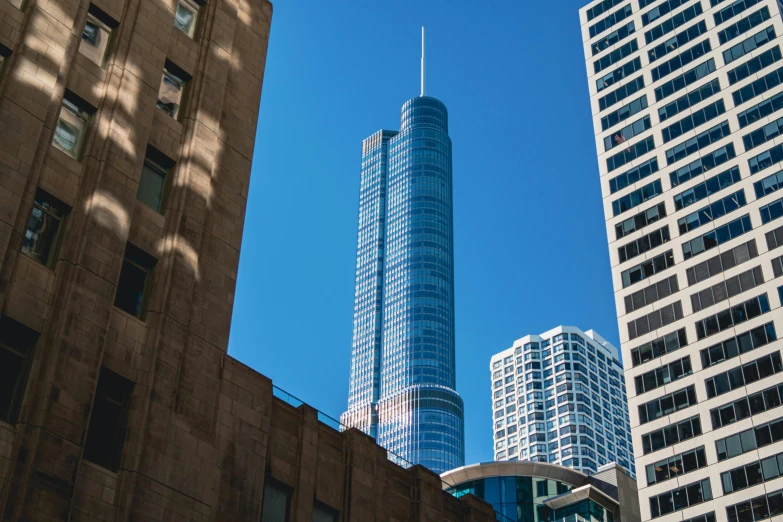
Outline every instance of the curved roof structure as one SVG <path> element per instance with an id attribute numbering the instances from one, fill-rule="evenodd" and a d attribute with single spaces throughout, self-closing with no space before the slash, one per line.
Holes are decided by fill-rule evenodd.
<path id="1" fill-rule="evenodd" d="M 569 484 L 576 487 L 582 486 L 590 483 L 589 477 L 585 474 L 576 470 L 557 465 L 545 463 L 524 461 L 495 461 L 473 464 L 457 468 L 441 474 L 443 489 L 469 481 L 484 478 L 507 476 L 527 476 L 551 479 Z"/>

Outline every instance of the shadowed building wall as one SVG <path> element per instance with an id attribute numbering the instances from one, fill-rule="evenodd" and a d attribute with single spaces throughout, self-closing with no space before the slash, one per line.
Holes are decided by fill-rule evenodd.
<path id="1" fill-rule="evenodd" d="M 490 520 L 492 509 L 476 500 L 462 502 L 441 493 L 438 477 L 420 468 L 405 470 L 388 462 L 385 451 L 354 430 L 341 434 L 318 422 L 316 412 L 305 406 L 295 409 L 273 397 L 271 381 L 226 355 L 272 6 L 266 0 L 0 0 L 0 520 L 148 521 L 260 520 L 282 497 L 285 519 L 309 521 L 318 513 L 332 514 L 334 520 Z"/>

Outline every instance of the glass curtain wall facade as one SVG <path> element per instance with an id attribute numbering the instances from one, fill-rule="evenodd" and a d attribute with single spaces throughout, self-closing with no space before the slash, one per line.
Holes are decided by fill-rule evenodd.
<path id="1" fill-rule="evenodd" d="M 411 462 L 424 465 L 439 473 L 464 464 L 463 403 L 455 388 L 454 292 L 451 141 L 448 135 L 448 115 L 445 105 L 434 97 L 420 96 L 403 104 L 400 131 L 380 131 L 363 141 L 351 374 L 348 409 L 341 418 L 343 424 L 358 428 L 375 437 L 378 443 Z"/>
<path id="2" fill-rule="evenodd" d="M 783 164 L 783 27 L 780 1 L 768 0 L 596 0 L 579 11 L 620 336 L 626 372 L 642 519 L 711 519 L 717 522 L 762 520 L 783 515 L 783 503 L 771 493 L 780 487 L 775 459 L 783 436 L 782 342 L 777 339 L 783 325 L 781 294 L 783 267 Z"/>
<path id="3" fill-rule="evenodd" d="M 528 335 L 516 341 L 513 346 L 493 356 L 490 362 L 495 461 L 524 460 L 556 464 L 590 474 L 608 463 L 616 462 L 635 477 L 635 469 L 631 439 L 628 405 L 622 367 L 617 349 L 593 331 L 584 332 L 575 327 L 561 326 L 539 335 Z"/>

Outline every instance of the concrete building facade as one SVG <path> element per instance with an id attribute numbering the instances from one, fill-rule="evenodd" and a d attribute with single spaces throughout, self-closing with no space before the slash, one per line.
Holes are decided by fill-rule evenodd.
<path id="1" fill-rule="evenodd" d="M 604 0 L 591 2 L 579 11 L 618 317 L 630 407 L 631 425 L 639 479 L 642 519 L 750 521 L 783 515 L 783 497 L 777 458 L 783 438 L 783 391 L 780 387 L 783 278 L 783 204 L 781 188 L 783 81 L 781 3 L 773 0 Z"/>
<path id="2" fill-rule="evenodd" d="M 526 460 L 560 465 L 590 474 L 611 462 L 616 462 L 635 477 L 627 399 L 622 366 L 617 348 L 592 330 L 585 332 L 575 327 L 561 326 L 538 335 L 528 335 L 514 342 L 513 346 L 493 356 L 490 363 L 495 461 Z"/>
<path id="3" fill-rule="evenodd" d="M 226 355 L 272 7 L 266 0 L 0 0 L 0 521 L 259 521 L 409 520 L 488 521 L 494 516 L 490 507 L 476 499 L 461 501 L 443 493 L 438 476 L 422 468 L 404 469 L 390 462 L 385 451 L 355 429 L 341 433 L 318 422 L 317 412 L 303 405 L 296 409 L 274 397 L 271 381 Z"/>

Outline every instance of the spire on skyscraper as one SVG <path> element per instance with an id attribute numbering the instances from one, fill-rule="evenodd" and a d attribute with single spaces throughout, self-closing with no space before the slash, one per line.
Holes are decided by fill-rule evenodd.
<path id="1" fill-rule="evenodd" d="M 425 88 L 426 86 L 426 75 L 425 64 L 426 66 L 425 57 L 425 30 L 422 25 L 421 38 L 421 47 L 422 45 L 421 54 L 421 92 L 420 96 L 425 96 L 426 92 Z"/>

